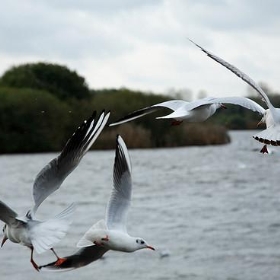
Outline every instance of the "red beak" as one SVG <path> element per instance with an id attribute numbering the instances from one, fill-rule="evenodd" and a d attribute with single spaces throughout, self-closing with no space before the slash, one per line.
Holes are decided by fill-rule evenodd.
<path id="1" fill-rule="evenodd" d="M 221 104 L 221 108 L 226 109 L 228 108 L 223 104 Z"/>
<path id="2" fill-rule="evenodd" d="M 145 247 L 149 249 L 150 249 L 154 251 L 156 249 L 153 247 L 148 245 L 148 246 Z"/>
<path id="3" fill-rule="evenodd" d="M 8 239 L 6 236 L 4 236 L 2 241 L 1 246 L 1 248 Z"/>

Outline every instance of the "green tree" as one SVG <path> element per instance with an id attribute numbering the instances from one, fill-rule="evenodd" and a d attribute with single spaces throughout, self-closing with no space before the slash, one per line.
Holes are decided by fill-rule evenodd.
<path id="1" fill-rule="evenodd" d="M 49 92 L 53 94 L 62 100 L 71 98 L 80 99 L 87 98 L 91 95 L 88 87 L 86 83 L 84 78 L 80 76 L 74 71 L 69 70 L 66 66 L 56 64 L 39 62 L 40 63 L 35 63 L 25 64 L 18 66 L 13 67 L 4 73 L 0 80 L 0 85 L 5 87 L 24 88 L 28 88 L 44 90 Z"/>
<path id="2" fill-rule="evenodd" d="M 36 90 L 26 89 L 0 88 L 0 125 L 1 129 L 0 140 L 0 153 L 12 153 L 35 152 L 53 151 L 61 149 L 70 135 L 67 129 L 69 110 L 68 106 L 49 93 Z"/>

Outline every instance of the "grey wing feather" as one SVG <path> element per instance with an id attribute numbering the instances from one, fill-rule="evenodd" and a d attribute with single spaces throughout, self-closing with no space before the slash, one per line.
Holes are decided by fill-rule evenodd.
<path id="1" fill-rule="evenodd" d="M 75 253 L 71 255 L 64 257 L 63 256 L 64 261 L 60 264 L 56 264 L 57 261 L 44 265 L 40 266 L 39 269 L 43 271 L 52 271 L 59 272 L 68 271 L 82 267 L 83 267 L 101 258 L 101 257 L 109 250 L 105 248 L 100 246 L 94 245 L 93 246 L 87 247 L 80 249 Z"/>
<path id="2" fill-rule="evenodd" d="M 236 67 L 217 56 L 211 53 L 196 43 L 189 39 L 192 43 L 202 50 L 208 56 L 220 64 L 225 67 L 239 77 L 248 84 L 252 87 L 260 94 L 262 98 L 266 103 L 269 108 L 274 108 L 270 101 L 265 93 L 257 83 L 247 75 Z"/>
<path id="3" fill-rule="evenodd" d="M 257 112 L 263 115 L 265 111 L 265 109 L 257 103 L 254 101 L 248 98 L 244 97 L 216 97 L 218 98 L 212 97 L 208 97 L 206 98 L 197 100 L 189 103 L 184 106 L 184 111 L 189 111 L 202 106 L 209 104 L 220 103 L 238 105 L 251 110 L 255 112 Z"/>
<path id="4" fill-rule="evenodd" d="M 16 217 L 18 216 L 16 212 L 14 211 L 9 207 L 2 201 L 0 201 L 0 221 L 1 219 L 4 223 L 9 225 L 10 224 L 14 222 Z"/>
<path id="5" fill-rule="evenodd" d="M 169 100 L 171 101 L 167 101 L 160 103 L 147 107 L 134 111 L 131 113 L 120 119 L 115 122 L 112 123 L 108 126 L 113 126 L 128 122 L 136 119 L 141 117 L 159 110 L 163 108 L 167 108 L 172 110 L 174 111 L 188 102 L 181 100 Z"/>
<path id="6" fill-rule="evenodd" d="M 223 97 L 221 98 L 214 98 L 213 101 L 219 103 L 229 104 L 238 105 L 255 112 L 257 112 L 262 115 L 264 114 L 265 110 L 263 107 L 254 101 L 248 98 L 244 97 Z"/>
<path id="7" fill-rule="evenodd" d="M 131 171 L 131 165 L 127 149 L 125 143 L 122 138 L 118 134 L 117 140 L 113 176 L 113 188 L 111 196 L 109 202 L 107 206 L 105 222 L 106 222 L 108 229 L 115 229 L 120 230 L 126 232 L 126 223 L 127 213 L 130 205 L 132 188 Z"/>
<path id="8" fill-rule="evenodd" d="M 76 168 L 83 157 L 90 148 L 107 123 L 110 113 L 102 111 L 102 113 L 96 118 L 96 111 L 92 115 L 86 122 L 85 120 L 68 141 L 59 156 L 53 160 L 40 171 L 35 180 L 33 187 L 33 196 L 35 204 L 33 211 L 35 213 L 40 204 L 51 194 L 59 188 L 67 176 Z"/>

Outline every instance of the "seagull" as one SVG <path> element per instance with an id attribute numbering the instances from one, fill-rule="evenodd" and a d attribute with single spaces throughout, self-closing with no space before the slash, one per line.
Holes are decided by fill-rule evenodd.
<path id="1" fill-rule="evenodd" d="M 269 99 L 267 95 L 257 83 L 251 78 L 246 74 L 231 64 L 227 62 L 219 57 L 211 53 L 196 43 L 189 39 L 192 43 L 202 50 L 206 55 L 226 68 L 232 72 L 248 84 L 257 91 L 260 95 L 262 99 L 267 105 L 268 109 L 264 109 L 263 117 L 258 124 L 265 123 L 266 125 L 266 129 L 254 135 L 253 138 L 260 142 L 265 144 L 260 152 L 264 153 L 268 153 L 267 144 L 275 146 L 280 146 L 280 109 L 273 106 Z"/>
<path id="2" fill-rule="evenodd" d="M 37 253 L 41 253 L 49 249 L 51 249 L 56 257 L 58 263 L 62 261 L 53 250 L 52 245 L 61 240 L 65 235 L 71 222 L 70 216 L 74 213 L 74 205 L 72 204 L 58 215 L 53 218 L 43 222 L 36 220 L 35 215 L 38 208 L 47 197 L 59 188 L 67 176 L 76 168 L 83 157 L 94 142 L 105 126 L 111 113 L 103 111 L 97 118 L 95 111 L 89 119 L 83 122 L 72 136 L 67 142 L 59 156 L 55 158 L 42 169 L 36 177 L 33 186 L 33 192 L 34 206 L 24 217 L 19 217 L 17 213 L 0 200 L 0 218 L 5 224 L 3 228 L 4 237 L 1 246 L 3 246 L 7 239 L 15 243 L 19 243 L 31 249 L 31 257 L 30 261 L 35 269 L 40 270 L 33 258 L 33 252 L 34 248 Z"/>
<path id="3" fill-rule="evenodd" d="M 101 220 L 92 226 L 77 243 L 77 247 L 83 247 L 78 252 L 70 256 L 61 259 L 65 260 L 59 263 L 55 262 L 39 267 L 45 270 L 69 270 L 84 266 L 102 257 L 108 250 L 112 250 L 126 252 L 133 252 L 137 250 L 147 248 L 152 250 L 156 250 L 152 246 L 148 245 L 146 241 L 139 237 L 132 237 L 127 233 L 126 222 L 128 211 L 130 205 L 132 188 L 131 169 L 131 165 L 126 145 L 119 134 L 116 141 L 116 149 L 113 174 L 113 189 L 106 210 L 105 220 Z"/>
<path id="4" fill-rule="evenodd" d="M 5 202 L 0 201 L 0 218 L 5 224 L 3 228 L 4 237 L 2 241 L 1 248 L 8 239 L 14 243 L 18 243 L 31 249 L 31 256 L 30 261 L 34 268 L 39 272 L 39 267 L 35 262 L 33 258 L 33 250 L 40 254 L 47 250 L 51 249 L 57 258 L 57 261 L 60 261 L 60 259 L 55 252 L 52 247 L 52 245 L 58 242 L 66 235 L 68 228 L 72 222 L 71 217 L 73 213 L 74 209 L 74 204 L 71 204 L 69 207 L 53 218 L 43 222 L 37 220 L 32 216 L 30 211 L 24 216 L 20 217 L 17 213 L 4 203 Z"/>
<path id="5" fill-rule="evenodd" d="M 215 113 L 217 109 L 222 108 L 226 108 L 225 104 L 227 103 L 241 106 L 256 112 L 263 115 L 265 109 L 257 103 L 250 99 L 243 97 L 225 97 L 221 98 L 211 97 L 205 97 L 207 98 L 200 99 L 190 102 L 182 100 L 171 100 L 156 104 L 133 112 L 115 122 L 110 124 L 109 126 L 113 126 L 117 125 L 136 119 L 140 117 L 151 113 L 163 108 L 167 108 L 172 110 L 173 112 L 165 116 L 158 117 L 155 119 L 173 119 L 172 125 L 178 125 L 184 121 L 191 122 L 202 122 L 206 120 L 210 117 Z"/>

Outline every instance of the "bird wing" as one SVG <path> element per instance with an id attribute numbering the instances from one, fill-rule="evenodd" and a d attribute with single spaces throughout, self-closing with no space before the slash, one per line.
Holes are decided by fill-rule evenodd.
<path id="1" fill-rule="evenodd" d="M 120 230 L 126 233 L 126 223 L 127 213 L 130 205 L 132 188 L 131 169 L 131 164 L 126 145 L 119 134 L 116 141 L 116 148 L 114 165 L 113 176 L 113 188 L 109 202 L 107 206 L 106 213 L 105 221 L 108 228 L 110 231 L 111 229 Z"/>
<path id="2" fill-rule="evenodd" d="M 61 272 L 68 271 L 82 267 L 87 265 L 101 258 L 101 257 L 109 250 L 101 246 L 93 245 L 94 246 L 82 248 L 73 254 L 62 258 L 64 260 L 61 264 L 56 264 L 57 261 L 44 265 L 40 266 L 39 269 L 43 271 L 50 271 Z"/>
<path id="3" fill-rule="evenodd" d="M 233 96 L 235 97 L 209 97 L 190 102 L 182 107 L 183 110 L 187 112 L 199 107 L 210 104 L 219 103 L 229 104 L 238 105 L 251 110 L 255 112 L 257 112 L 263 115 L 265 111 L 265 109 L 257 103 L 254 101 L 248 98 L 244 97 L 239 97 Z"/>
<path id="4" fill-rule="evenodd" d="M 60 155 L 48 164 L 40 171 L 35 180 L 33 187 L 33 196 L 35 204 L 33 210 L 35 213 L 40 204 L 51 194 L 59 188 L 65 179 L 78 165 L 83 157 L 90 148 L 106 124 L 110 115 L 110 112 L 101 111 L 103 112 L 97 117 L 95 111 L 90 118 L 82 123 L 80 126 L 67 142 Z"/>
<path id="5" fill-rule="evenodd" d="M 117 125 L 134 120 L 143 116 L 159 110 L 163 108 L 167 108 L 172 110 L 174 111 L 188 102 L 181 100 L 169 100 L 171 101 L 167 101 L 160 103 L 147 107 L 134 111 L 131 113 L 113 123 L 112 123 L 108 126 L 113 126 Z"/>
<path id="6" fill-rule="evenodd" d="M 59 242 L 66 234 L 69 227 L 72 222 L 72 216 L 75 208 L 73 203 L 71 205 L 59 214 L 53 218 L 46 221 L 42 222 L 31 220 L 28 223 L 28 227 L 30 235 L 30 239 L 33 246 L 37 253 L 41 253 L 53 247 L 53 245 Z"/>
<path id="7" fill-rule="evenodd" d="M 246 74 L 240 70 L 238 68 L 227 62 L 221 58 L 211 53 L 202 47 L 191 40 L 189 39 L 192 43 L 202 50 L 208 56 L 220 64 L 225 67 L 236 75 L 252 87 L 260 94 L 262 98 L 266 103 L 269 109 L 274 112 L 271 114 L 275 115 L 274 110 L 275 112 L 275 109 L 273 105 L 271 103 L 267 95 L 266 94 L 256 82 Z"/>
<path id="8" fill-rule="evenodd" d="M 0 201 L 0 221 L 1 219 L 4 223 L 9 225 L 13 223 L 18 215 L 16 215 L 18 214 L 9 207 L 2 201 Z"/>

